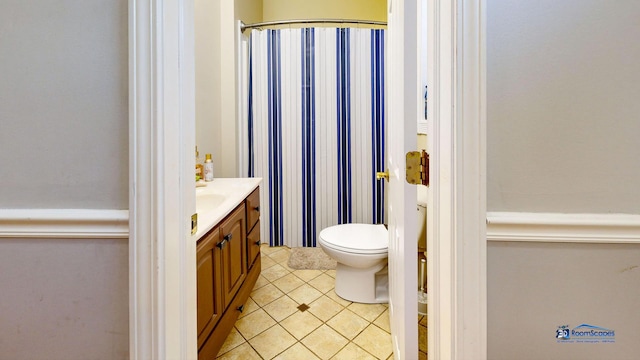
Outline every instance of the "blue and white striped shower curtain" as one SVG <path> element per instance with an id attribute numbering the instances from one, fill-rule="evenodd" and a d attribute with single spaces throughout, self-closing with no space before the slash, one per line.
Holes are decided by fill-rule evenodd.
<path id="1" fill-rule="evenodd" d="M 384 223 L 384 183 L 375 179 L 375 172 L 385 170 L 384 30 L 345 28 L 307 28 L 303 29 L 252 30 L 250 44 L 248 144 L 249 176 L 264 177 L 261 195 L 261 239 L 273 246 L 316 246 L 316 239 L 321 229 L 332 225 L 357 222 L 368 223 Z"/>

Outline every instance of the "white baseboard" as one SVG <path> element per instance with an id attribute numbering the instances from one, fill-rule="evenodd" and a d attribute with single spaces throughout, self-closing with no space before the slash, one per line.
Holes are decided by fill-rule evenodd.
<path id="1" fill-rule="evenodd" d="M 103 238 L 101 239 L 129 238 L 129 210 L 66 209 L 0 209 L 0 238 L 57 238 L 80 239 Z"/>
<path id="2" fill-rule="evenodd" d="M 640 243 L 640 215 L 620 214 L 577 214 L 543 213 L 501 212 L 487 212 L 487 241 L 535 242 L 564 242 L 587 243 Z"/>

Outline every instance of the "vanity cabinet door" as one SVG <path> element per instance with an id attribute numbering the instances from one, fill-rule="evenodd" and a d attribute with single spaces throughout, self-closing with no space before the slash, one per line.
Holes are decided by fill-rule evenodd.
<path id="1" fill-rule="evenodd" d="M 257 257 L 260 253 L 260 244 L 261 240 L 260 235 L 260 226 L 259 221 L 253 228 L 253 229 L 247 236 L 247 250 L 248 264 L 248 268 L 251 269 Z"/>
<path id="2" fill-rule="evenodd" d="M 220 246 L 222 275 L 222 297 L 225 308 L 230 303 L 242 284 L 247 274 L 246 253 L 246 225 L 245 206 L 242 202 L 220 226 L 221 236 Z"/>
<path id="3" fill-rule="evenodd" d="M 220 237 L 219 231 L 216 227 L 197 244 L 197 322 L 198 348 L 203 344 L 219 320 L 223 312 L 221 293 L 218 289 L 220 286 L 220 255 L 216 245 Z"/>

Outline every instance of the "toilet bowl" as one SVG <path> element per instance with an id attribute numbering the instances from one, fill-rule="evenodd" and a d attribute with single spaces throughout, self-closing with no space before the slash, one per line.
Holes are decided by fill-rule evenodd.
<path id="1" fill-rule="evenodd" d="M 388 233 L 385 225 L 355 224 L 343 224 L 324 228 L 319 235 L 318 244 L 330 257 L 337 261 L 335 288 L 336 294 L 349 301 L 361 303 L 388 303 L 388 273 L 387 269 L 388 247 Z M 418 213 L 417 226 L 417 240 L 419 253 L 426 255 L 426 213 L 427 191 L 426 186 L 419 185 L 417 192 L 417 209 Z M 418 275 L 418 288 L 423 295 L 427 284 L 419 282 L 421 278 L 426 278 L 426 274 L 422 277 Z"/>
<path id="2" fill-rule="evenodd" d="M 337 295 L 346 300 L 361 303 L 388 303 L 388 275 L 387 271 L 388 241 L 387 228 L 383 225 L 359 224 L 343 224 L 325 228 L 320 232 L 318 242 L 320 246 L 329 256 L 337 261 L 335 290 Z"/>

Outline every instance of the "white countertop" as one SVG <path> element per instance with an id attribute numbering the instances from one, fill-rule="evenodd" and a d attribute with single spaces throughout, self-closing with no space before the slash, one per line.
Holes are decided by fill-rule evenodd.
<path id="1" fill-rule="evenodd" d="M 221 221 L 229 214 L 249 195 L 258 187 L 263 178 L 218 178 L 210 182 L 206 182 L 206 187 L 196 187 L 196 211 L 198 215 L 198 227 L 194 239 L 198 240 Z"/>

